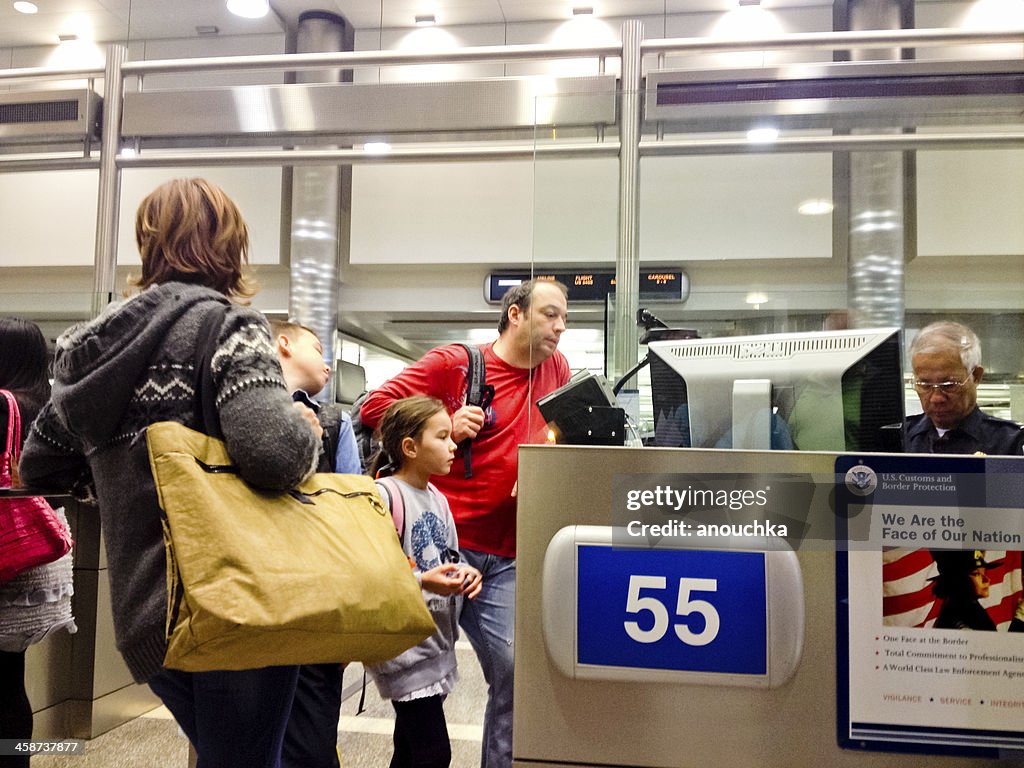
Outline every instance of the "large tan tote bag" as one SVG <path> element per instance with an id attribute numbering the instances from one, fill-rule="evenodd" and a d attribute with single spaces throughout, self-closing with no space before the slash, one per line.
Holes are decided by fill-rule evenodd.
<path id="1" fill-rule="evenodd" d="M 164 666 L 185 671 L 235 670 L 277 665 L 358 661 L 376 662 L 392 658 L 432 634 L 436 628 L 396 536 L 395 527 L 370 477 L 317 473 L 291 492 L 266 492 L 246 484 L 235 472 L 223 442 L 174 422 L 160 422 L 149 426 L 147 436 L 151 467 L 163 509 L 168 581 L 168 646 Z"/>

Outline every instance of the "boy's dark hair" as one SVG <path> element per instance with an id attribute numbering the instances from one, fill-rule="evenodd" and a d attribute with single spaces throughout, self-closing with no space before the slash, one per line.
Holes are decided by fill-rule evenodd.
<path id="1" fill-rule="evenodd" d="M 541 282 L 555 285 L 567 296 L 567 289 L 565 285 L 556 280 L 540 278 L 534 278 L 507 290 L 502 299 L 501 314 L 499 318 L 497 327 L 499 335 L 503 333 L 509 324 L 508 313 L 510 308 L 514 305 L 524 311 L 530 308 L 533 290 Z"/>

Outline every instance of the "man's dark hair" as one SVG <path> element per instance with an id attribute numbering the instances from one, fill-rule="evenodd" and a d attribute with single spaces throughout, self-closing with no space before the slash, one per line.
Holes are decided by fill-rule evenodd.
<path id="1" fill-rule="evenodd" d="M 502 309 L 498 324 L 498 334 L 502 334 L 509 325 L 508 313 L 510 308 L 514 305 L 525 311 L 529 309 L 534 288 L 540 283 L 554 284 L 567 296 L 567 287 L 559 281 L 550 279 L 535 278 L 508 289 L 502 298 Z"/>

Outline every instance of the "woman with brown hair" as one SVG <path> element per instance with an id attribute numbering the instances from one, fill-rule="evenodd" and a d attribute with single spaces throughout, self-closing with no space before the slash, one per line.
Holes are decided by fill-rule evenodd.
<path id="1" fill-rule="evenodd" d="M 290 400 L 265 318 L 236 302 L 253 293 L 242 272 L 247 261 L 248 231 L 238 208 L 220 188 L 200 178 L 165 182 L 141 202 L 136 215 L 136 239 L 143 266 L 137 294 L 109 306 L 98 318 L 67 330 L 58 340 L 52 395 L 33 426 L 20 464 L 24 481 L 38 487 L 94 489 L 106 547 L 117 646 L 136 681 L 145 682 L 163 700 L 197 750 L 200 768 L 276 768 L 295 686 L 297 667 L 274 667 L 256 670 L 189 673 L 163 668 L 168 601 L 161 513 L 147 455 L 146 428 L 154 422 L 172 420 L 203 431 L 203 416 L 195 402 L 195 351 L 206 314 L 227 304 L 211 365 L 217 414 L 228 451 L 244 480 L 272 490 L 291 488 L 316 468 L 320 430 L 314 414 Z M 231 509 L 211 509 L 209 514 L 230 515 Z"/>

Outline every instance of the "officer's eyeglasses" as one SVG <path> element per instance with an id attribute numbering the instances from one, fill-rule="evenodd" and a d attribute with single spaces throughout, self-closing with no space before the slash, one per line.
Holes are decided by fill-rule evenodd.
<path id="1" fill-rule="evenodd" d="M 959 393 L 968 383 L 971 379 L 969 378 L 964 380 L 951 380 L 935 383 L 915 379 L 913 383 L 914 389 L 921 395 L 930 395 L 937 391 L 939 391 L 946 395 L 951 395 Z"/>

